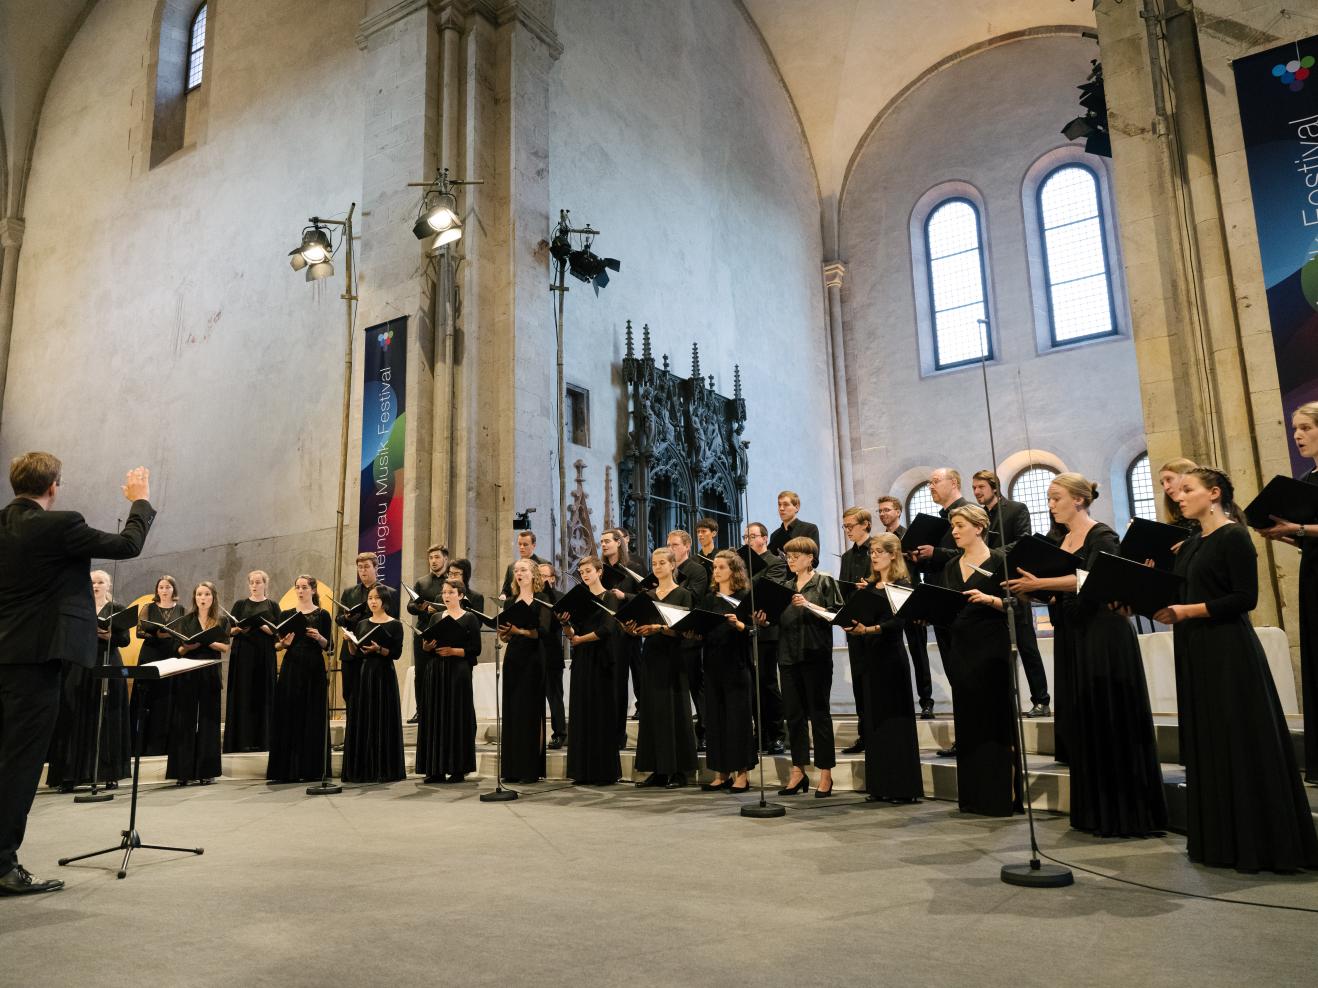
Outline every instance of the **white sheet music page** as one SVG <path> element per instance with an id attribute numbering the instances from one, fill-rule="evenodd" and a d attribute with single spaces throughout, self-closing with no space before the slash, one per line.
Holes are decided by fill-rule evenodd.
<path id="1" fill-rule="evenodd" d="M 897 613 L 915 591 L 911 588 L 893 585 L 885 585 L 884 590 L 891 608 L 895 615 Z"/>

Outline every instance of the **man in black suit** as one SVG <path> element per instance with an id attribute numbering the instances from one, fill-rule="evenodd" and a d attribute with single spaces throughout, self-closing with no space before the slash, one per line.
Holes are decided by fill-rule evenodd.
<path id="1" fill-rule="evenodd" d="M 1001 497 L 999 476 L 988 470 L 980 470 L 972 476 L 972 490 L 976 500 L 989 516 L 990 524 L 985 540 L 990 549 L 1004 548 L 1008 553 L 1017 542 L 1030 534 L 1032 529 L 1030 513 L 1027 505 Z M 1018 600 L 1014 610 L 1018 651 L 1030 690 L 1032 707 L 1023 715 L 1029 717 L 1051 716 L 1050 698 L 1044 665 L 1037 642 L 1031 607 L 1028 603 Z"/>
<path id="2" fill-rule="evenodd" d="M 707 576 L 712 582 L 712 574 L 713 558 L 718 550 L 716 540 L 718 529 L 718 522 L 708 517 L 702 517 L 697 522 L 695 527 L 697 543 L 697 554 L 696 559 L 706 571 Z"/>
<path id="3" fill-rule="evenodd" d="M 903 629 L 914 672 L 922 719 L 934 719 L 934 705 L 932 697 L 932 687 L 927 650 L 928 628 L 908 621 Z M 878 498 L 877 511 L 880 524 L 884 532 L 896 535 L 899 539 L 904 536 L 906 529 L 900 522 L 902 502 L 891 494 Z M 914 586 L 920 582 L 919 571 L 911 566 L 911 581 Z"/>
<path id="4" fill-rule="evenodd" d="M 777 661 L 779 638 L 779 626 L 775 623 L 760 628 L 757 634 L 759 670 L 759 706 L 752 708 L 752 717 L 763 716 L 762 729 L 757 729 L 764 753 L 778 755 L 785 754 L 786 729 Z M 758 522 L 752 522 L 747 527 L 745 535 L 746 545 L 764 568 L 757 570 L 754 582 L 766 581 L 788 586 L 790 574 L 783 559 L 768 550 L 769 534 L 766 526 Z"/>
<path id="5" fill-rule="evenodd" d="M 668 533 L 666 545 L 673 554 L 677 564 L 674 580 L 692 595 L 692 607 L 699 607 L 709 591 L 709 578 L 704 567 L 691 556 L 692 539 L 688 532 L 678 529 Z M 705 732 L 703 717 L 703 656 L 701 647 L 696 644 L 683 650 L 686 660 L 691 700 L 695 708 L 695 729 L 698 751 L 706 751 Z"/>
<path id="6" fill-rule="evenodd" d="M 61 661 L 90 668 L 97 656 L 97 621 L 88 575 L 92 559 L 129 559 L 139 554 L 156 512 L 149 503 L 149 473 L 142 466 L 129 472 L 121 490 L 132 505 L 122 533 L 112 534 L 92 529 L 77 512 L 51 511 L 61 483 L 61 462 L 50 453 L 29 452 L 12 460 L 9 479 L 16 498 L 0 511 L 0 894 L 17 895 L 54 891 L 63 887 L 62 880 L 38 880 L 18 863 L 18 853 L 57 716 Z"/>
<path id="7" fill-rule="evenodd" d="M 537 540 L 535 533 L 529 530 L 523 530 L 517 534 L 517 546 L 519 559 L 530 559 L 537 567 L 540 563 L 547 562 L 534 554 Z M 506 599 L 513 595 L 513 562 L 507 566 L 500 592 L 500 600 Z"/>
<path id="8" fill-rule="evenodd" d="M 769 550 L 774 554 L 785 559 L 784 548 L 787 542 L 794 538 L 802 537 L 811 539 L 818 545 L 822 545 L 817 525 L 799 519 L 800 497 L 795 491 L 785 490 L 779 493 L 777 500 L 777 508 L 781 524 L 771 535 L 769 541 Z M 819 564 L 819 558 L 815 555 L 811 566 L 817 570 Z"/>
<path id="9" fill-rule="evenodd" d="M 869 546 L 872 529 L 872 518 L 869 511 L 860 507 L 849 507 L 844 512 L 842 519 L 843 528 L 850 545 L 842 554 L 839 561 L 838 584 L 844 596 L 849 596 L 860 581 L 868 579 L 871 569 Z M 847 635 L 847 644 L 853 692 L 857 714 L 857 741 L 842 750 L 841 754 L 856 754 L 865 751 L 864 718 L 864 686 L 863 681 L 865 660 L 859 636 Z"/>
<path id="10" fill-rule="evenodd" d="M 961 556 L 949 528 L 937 546 L 921 545 L 908 556 L 919 570 L 925 583 L 943 586 L 943 572 L 948 562 Z M 931 498 L 940 506 L 940 517 L 947 519 L 951 510 L 969 503 L 961 495 L 961 477 L 958 470 L 945 467 L 932 470 L 929 481 Z M 950 629 L 935 624 L 934 633 L 955 706 L 955 658 L 952 653 Z M 949 748 L 938 750 L 941 757 L 955 757 L 956 749 L 955 740 Z"/>

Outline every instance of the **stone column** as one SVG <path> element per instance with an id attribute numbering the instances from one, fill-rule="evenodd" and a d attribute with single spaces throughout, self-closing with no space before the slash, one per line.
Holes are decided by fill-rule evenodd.
<path id="1" fill-rule="evenodd" d="M 15 302 L 17 269 L 25 225 L 24 220 L 14 217 L 8 217 L 0 221 L 0 422 L 3 417 L 3 405 L 12 332 Z"/>
<path id="2" fill-rule="evenodd" d="M 846 376 L 842 305 L 842 288 L 847 269 L 841 261 L 834 260 L 824 263 L 823 274 L 827 300 L 827 315 L 830 333 L 834 400 L 835 432 L 840 470 L 840 500 L 844 509 L 855 504 L 851 436 Z"/>

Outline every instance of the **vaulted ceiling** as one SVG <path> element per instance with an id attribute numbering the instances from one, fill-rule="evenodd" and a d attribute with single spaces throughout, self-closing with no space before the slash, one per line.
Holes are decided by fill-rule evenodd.
<path id="1" fill-rule="evenodd" d="M 769 47 L 798 112 L 815 165 L 820 191 L 826 203 L 840 194 L 852 156 L 876 118 L 892 100 L 939 63 L 1009 36 L 1054 28 L 1093 29 L 1094 19 L 1091 0 L 741 0 Z"/>

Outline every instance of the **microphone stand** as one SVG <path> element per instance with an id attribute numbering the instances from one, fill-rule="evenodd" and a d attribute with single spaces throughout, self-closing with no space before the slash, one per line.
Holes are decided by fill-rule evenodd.
<path id="1" fill-rule="evenodd" d="M 496 787 L 493 791 L 480 794 L 479 800 L 483 802 L 503 802 L 519 799 L 519 792 L 503 787 L 502 762 L 501 688 L 501 663 L 502 643 L 498 635 L 498 627 L 496 618 L 494 639 L 495 659 L 496 739 Z M 498 511 L 501 494 L 501 485 L 496 484 L 496 510 L 493 514 L 493 520 L 495 557 L 497 563 L 498 529 Z"/>
<path id="2" fill-rule="evenodd" d="M 750 633 L 755 686 L 756 708 L 756 755 L 758 766 L 758 781 L 759 799 L 757 803 L 745 803 L 740 808 L 740 816 L 757 819 L 776 818 L 786 816 L 786 808 L 779 804 L 769 804 L 765 797 L 763 739 L 763 716 L 761 698 L 761 678 L 759 661 L 758 638 L 759 630 L 755 623 L 754 578 L 749 576 Z M 743 524 L 749 526 L 748 493 L 744 488 L 742 492 Z M 748 543 L 748 553 L 755 553 Z M 743 450 L 749 444 L 743 441 Z"/>
<path id="3" fill-rule="evenodd" d="M 1069 868 L 1041 862 L 1035 827 L 1032 797 L 1029 780 L 1017 669 L 1018 647 L 1015 618 L 1017 602 L 1013 594 L 1009 593 L 1003 600 L 1009 639 L 1009 671 L 1012 686 L 1011 699 L 1016 728 L 1017 764 L 1027 818 L 1030 843 L 1030 858 L 1028 862 L 1002 865 L 1000 872 L 1000 881 L 1017 886 L 1036 888 L 1062 888 L 1073 884 L 1074 876 Z M 998 466 L 992 429 L 991 410 L 986 367 L 987 320 L 976 320 L 985 329 L 985 341 L 981 341 L 980 361 L 983 381 L 992 465 L 995 472 Z M 1004 575 L 1008 575 L 1005 569 L 1005 531 L 1003 527 L 1002 493 L 997 493 L 997 534 L 1004 553 Z"/>
<path id="4" fill-rule="evenodd" d="M 333 677 L 339 666 L 339 654 L 343 640 L 341 627 L 332 618 L 331 639 L 331 657 L 327 666 L 325 699 L 326 715 L 323 752 L 322 775 L 320 782 L 308 786 L 305 791 L 307 795 L 331 795 L 343 793 L 342 785 L 333 782 L 331 756 L 331 728 L 330 723 L 332 711 Z M 331 595 L 331 603 L 336 603 L 337 588 L 332 587 L 330 591 Z M 341 527 L 338 533 L 338 544 L 341 544 L 342 532 Z M 338 579 L 337 571 L 333 578 Z"/>
<path id="5" fill-rule="evenodd" d="M 94 745 L 94 756 L 91 791 L 86 793 L 75 795 L 74 802 L 80 804 L 105 802 L 114 799 L 114 794 L 108 791 L 102 792 L 98 791 L 100 750 L 104 719 L 104 710 L 108 692 L 109 678 L 102 678 L 98 707 L 97 724 Z M 107 640 L 102 666 L 108 666 L 109 651 L 113 644 L 114 629 L 112 625 L 109 631 L 111 637 Z M 117 576 L 118 559 L 112 562 L 111 583 L 111 592 Z M 122 527 L 122 519 L 116 519 L 116 532 Z M 109 603 L 113 604 L 112 593 Z"/>

